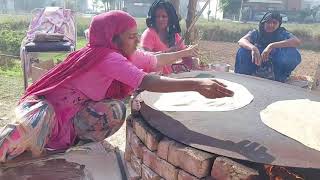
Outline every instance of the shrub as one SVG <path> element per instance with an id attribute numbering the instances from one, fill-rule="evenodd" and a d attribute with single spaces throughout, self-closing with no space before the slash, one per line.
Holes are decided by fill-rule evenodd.
<path id="1" fill-rule="evenodd" d="M 83 36 L 84 38 L 84 29 L 85 31 L 88 27 L 89 29 L 89 27 L 91 20 L 90 18 L 78 17 L 76 18 L 77 28 L 77 36 Z"/>
<path id="2" fill-rule="evenodd" d="M 12 55 L 19 55 L 21 41 L 22 41 L 25 35 L 25 32 L 23 31 L 15 31 L 4 29 L 5 30 L 0 30 L 0 51 L 11 54 Z"/>
<path id="3" fill-rule="evenodd" d="M 15 17 L 11 16 L 7 16 L 1 15 L 0 26 L 0 52 L 13 55 L 19 55 L 21 41 L 22 41 L 26 33 L 27 28 L 29 24 L 28 20 L 29 16 L 19 16 Z"/>

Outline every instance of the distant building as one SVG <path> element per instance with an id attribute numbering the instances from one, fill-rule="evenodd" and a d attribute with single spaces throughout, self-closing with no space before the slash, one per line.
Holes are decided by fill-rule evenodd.
<path id="1" fill-rule="evenodd" d="M 132 15 L 136 17 L 147 17 L 148 12 L 150 7 L 153 2 L 152 0 L 126 0 L 125 3 L 125 7 L 127 12 Z"/>
<path id="2" fill-rule="evenodd" d="M 285 10 L 290 11 L 297 11 L 302 10 L 303 0 L 283 0 L 285 8 Z"/>
<path id="3" fill-rule="evenodd" d="M 70 1 L 68 2 L 72 2 L 72 4 L 68 4 L 66 0 L 44 0 L 45 4 L 45 6 L 55 6 L 62 7 L 73 8 L 71 9 L 76 10 L 82 12 L 86 11 L 88 8 L 88 0 L 78 0 Z M 72 6 L 70 7 L 67 6 Z"/>
<path id="4" fill-rule="evenodd" d="M 320 0 L 303 0 L 302 7 L 304 9 L 310 9 L 314 7 L 315 6 L 320 6 Z"/>
<path id="5" fill-rule="evenodd" d="M 253 11 L 259 11 L 276 10 L 282 10 L 286 9 L 285 7 L 285 3 L 281 0 L 247 0 L 249 1 L 245 2 L 243 6 L 248 7 Z"/>
<path id="6" fill-rule="evenodd" d="M 298 11 L 303 9 L 303 4 L 304 0 L 248 0 L 244 5 L 249 7 L 254 11 L 265 11 L 270 10 L 289 11 Z"/>
<path id="7" fill-rule="evenodd" d="M 14 2 L 10 0 L 0 0 L 0 13 L 7 13 L 13 11 L 14 11 Z"/>
<path id="8" fill-rule="evenodd" d="M 0 12 L 6 11 L 10 12 L 13 11 L 29 12 L 34 9 L 37 8 L 42 8 L 48 6 L 54 6 L 65 7 L 65 0 L 0 0 Z M 74 4 L 72 4 L 73 8 L 72 9 L 79 11 L 84 11 L 88 9 L 88 0 L 77 0 L 73 1 L 68 1 Z"/>

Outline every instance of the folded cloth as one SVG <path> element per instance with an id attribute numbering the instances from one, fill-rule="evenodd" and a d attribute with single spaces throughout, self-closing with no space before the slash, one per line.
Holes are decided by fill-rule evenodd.
<path id="1" fill-rule="evenodd" d="M 47 41 L 51 42 L 64 41 L 64 36 L 63 34 L 55 33 L 47 33 L 37 32 L 35 35 L 35 37 L 33 41 L 36 42 L 49 42 Z"/>

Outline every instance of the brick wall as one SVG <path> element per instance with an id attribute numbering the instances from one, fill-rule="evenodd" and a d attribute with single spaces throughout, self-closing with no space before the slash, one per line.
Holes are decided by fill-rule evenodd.
<path id="1" fill-rule="evenodd" d="M 134 180 L 138 179 L 147 180 L 158 180 L 162 179 L 173 180 L 233 180 L 239 179 L 244 180 L 252 180 L 257 179 L 259 175 L 258 171 L 249 167 L 245 166 L 225 157 L 220 157 L 214 154 L 205 152 L 182 144 L 166 137 L 149 126 L 142 118 L 129 116 L 127 120 L 127 124 L 125 156 L 126 163 L 129 179 Z"/>

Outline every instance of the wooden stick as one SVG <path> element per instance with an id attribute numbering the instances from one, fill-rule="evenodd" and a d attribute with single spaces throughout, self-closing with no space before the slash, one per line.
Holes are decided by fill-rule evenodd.
<path id="1" fill-rule="evenodd" d="M 203 12 L 208 5 L 210 1 L 211 0 L 207 0 L 205 4 L 202 8 L 194 18 L 191 23 L 185 34 L 189 33 L 190 31 L 193 27 Z M 185 39 L 185 35 L 177 44 L 176 46 L 180 46 Z"/>

